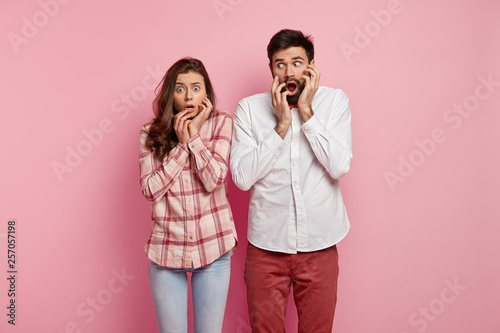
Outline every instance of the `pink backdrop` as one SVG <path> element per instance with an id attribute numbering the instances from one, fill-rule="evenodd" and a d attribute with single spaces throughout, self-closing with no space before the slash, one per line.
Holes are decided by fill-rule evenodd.
<path id="1" fill-rule="evenodd" d="M 233 112 L 239 99 L 269 89 L 271 82 L 265 50 L 269 38 L 282 27 L 298 28 L 314 36 L 322 85 L 343 88 L 351 99 L 354 152 L 352 169 L 341 182 L 352 229 L 339 246 L 341 271 L 335 333 L 441 333 L 500 332 L 500 262 L 498 193 L 500 164 L 498 131 L 500 96 L 500 2 L 492 0 L 432 1 L 391 0 L 321 1 L 206 0 L 202 1 L 137 1 L 3 0 L 0 5 L 1 147 L 0 292 L 0 331 L 29 333 L 110 332 L 153 332 L 157 330 L 147 276 L 147 263 L 143 248 L 150 231 L 149 208 L 139 189 L 138 150 L 140 126 L 152 116 L 153 89 L 168 66 L 183 55 L 202 58 L 213 80 L 221 109 Z M 243 276 L 246 236 L 248 194 L 238 190 L 230 180 L 228 188 L 241 243 L 232 261 L 232 275 L 223 333 L 249 332 Z M 7 261 L 7 223 L 16 220 L 16 326 L 7 324 L 9 309 Z M 288 308 L 287 331 L 296 333 L 294 308 Z"/>

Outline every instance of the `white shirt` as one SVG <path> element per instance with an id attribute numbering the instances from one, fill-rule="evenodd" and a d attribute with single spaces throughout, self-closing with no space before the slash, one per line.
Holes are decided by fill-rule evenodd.
<path id="1" fill-rule="evenodd" d="M 339 242 L 347 233 L 350 227 L 342 197 L 338 179 L 348 172 L 352 158 L 351 113 L 348 98 L 342 90 L 325 87 L 319 87 L 312 102 L 313 116 L 304 124 L 296 107 L 291 110 L 293 121 L 283 140 L 274 130 L 278 120 L 273 108 L 270 92 L 254 95 L 240 101 L 234 114 L 233 140 L 231 150 L 230 167 L 234 183 L 242 190 L 251 190 L 247 234 L 249 242 L 262 249 L 286 253 L 308 252 L 327 248 Z"/>

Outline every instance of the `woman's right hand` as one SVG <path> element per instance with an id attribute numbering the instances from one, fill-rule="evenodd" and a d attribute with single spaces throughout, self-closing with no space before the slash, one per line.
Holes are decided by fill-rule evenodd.
<path id="1" fill-rule="evenodd" d="M 178 139 L 179 144 L 180 144 L 187 148 L 187 143 L 190 137 L 188 127 L 191 122 L 189 118 L 189 110 L 184 110 L 180 112 L 174 117 L 174 129 Z"/>

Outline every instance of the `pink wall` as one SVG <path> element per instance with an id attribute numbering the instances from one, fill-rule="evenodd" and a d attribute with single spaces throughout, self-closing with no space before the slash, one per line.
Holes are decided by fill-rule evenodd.
<path id="1" fill-rule="evenodd" d="M 322 85 L 344 88 L 352 102 L 354 158 L 350 173 L 341 181 L 352 229 L 339 246 L 341 265 L 338 307 L 333 331 L 341 333 L 445 333 L 500 333 L 500 262 L 498 193 L 500 98 L 500 2 L 491 0 L 431 1 L 392 0 L 320 1 L 207 0 L 203 1 L 134 1 L 4 0 L 0 5 L 1 136 L 1 166 L 0 269 L 0 331 L 21 333 L 116 332 L 156 332 L 143 246 L 149 234 L 149 206 L 141 194 L 138 179 L 139 126 L 151 117 L 152 89 L 166 68 L 179 58 L 188 55 L 203 59 L 212 78 L 219 100 L 219 107 L 232 113 L 239 99 L 269 89 L 271 82 L 265 50 L 269 38 L 282 27 L 298 28 L 314 36 Z M 242 275 L 245 255 L 248 194 L 240 191 L 230 182 L 230 197 L 241 242 L 233 261 L 233 271 L 223 332 L 249 332 Z M 16 327 L 7 324 L 7 221 L 17 220 Z M 294 332 L 296 319 L 290 306 L 288 332 Z"/>

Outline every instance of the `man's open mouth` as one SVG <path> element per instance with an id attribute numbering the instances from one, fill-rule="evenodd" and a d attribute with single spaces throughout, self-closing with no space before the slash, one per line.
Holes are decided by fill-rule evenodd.
<path id="1" fill-rule="evenodd" d="M 286 85 L 286 89 L 292 94 L 290 95 L 294 95 L 297 91 L 298 86 L 297 83 L 293 81 L 288 81 Z"/>

